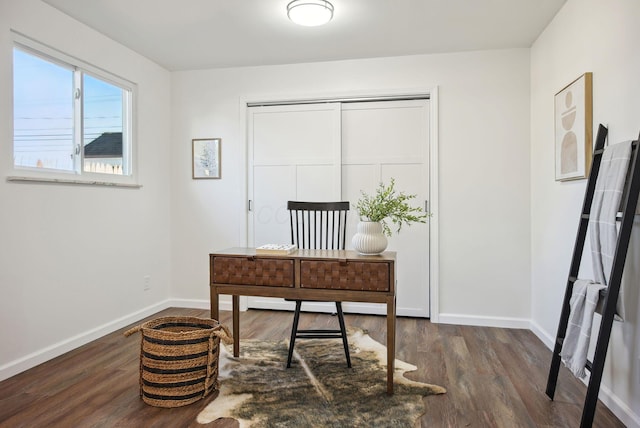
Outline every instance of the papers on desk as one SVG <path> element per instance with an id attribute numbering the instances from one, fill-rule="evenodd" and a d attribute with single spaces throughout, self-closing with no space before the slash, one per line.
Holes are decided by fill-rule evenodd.
<path id="1" fill-rule="evenodd" d="M 256 248 L 256 254 L 284 255 L 291 254 L 297 250 L 297 246 L 292 244 L 266 244 Z"/>

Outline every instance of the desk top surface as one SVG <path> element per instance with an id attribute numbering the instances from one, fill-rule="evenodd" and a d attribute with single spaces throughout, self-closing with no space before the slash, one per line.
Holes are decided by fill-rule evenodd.
<path id="1" fill-rule="evenodd" d="M 303 258 L 349 260 L 366 261 L 373 262 L 380 261 L 387 262 L 396 260 L 396 252 L 386 251 L 378 255 L 362 255 L 355 251 L 349 250 L 321 250 L 299 249 L 289 254 L 256 254 L 255 248 L 241 247 L 236 247 L 212 252 L 209 255 L 249 256 L 285 258 Z"/>

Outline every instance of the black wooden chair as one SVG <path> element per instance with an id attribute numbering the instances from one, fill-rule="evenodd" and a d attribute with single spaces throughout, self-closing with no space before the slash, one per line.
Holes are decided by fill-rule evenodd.
<path id="1" fill-rule="evenodd" d="M 291 232 L 291 243 L 296 245 L 300 249 L 329 249 L 344 250 L 346 237 L 346 219 L 349 208 L 349 201 L 333 202 L 310 202 L 288 201 L 288 209 L 290 214 Z M 341 338 L 343 343 L 348 367 L 351 367 L 347 336 L 341 302 L 335 301 L 337 315 L 339 320 L 340 330 L 317 329 L 309 330 L 299 330 L 298 326 L 302 300 L 295 300 L 295 310 L 287 363 L 287 368 L 290 367 L 296 338 L 307 339 L 313 338 L 320 339 L 332 339 Z"/>

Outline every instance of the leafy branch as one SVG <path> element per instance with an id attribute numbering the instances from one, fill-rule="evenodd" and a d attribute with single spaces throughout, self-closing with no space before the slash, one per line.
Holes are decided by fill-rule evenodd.
<path id="1" fill-rule="evenodd" d="M 361 197 L 358 201 L 356 206 L 362 221 L 376 221 L 382 223 L 383 231 L 387 236 L 391 236 L 391 229 L 384 219 L 390 219 L 397 227 L 396 233 L 400 231 L 403 224 L 409 225 L 414 222 L 425 223 L 427 218 L 432 214 L 423 211 L 422 208 L 410 206 L 407 201 L 416 198 L 416 194 L 408 195 L 403 192 L 396 193 L 395 188 L 395 181 L 392 177 L 390 183 L 387 187 L 381 181 L 374 196 L 361 192 Z"/>

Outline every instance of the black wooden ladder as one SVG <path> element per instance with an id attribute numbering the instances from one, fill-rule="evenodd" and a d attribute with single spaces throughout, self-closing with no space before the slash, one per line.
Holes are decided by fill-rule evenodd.
<path id="1" fill-rule="evenodd" d="M 614 258 L 607 288 L 600 293 L 603 300 L 602 317 L 593 360 L 587 361 L 586 368 L 591 373 L 581 419 L 580 428 L 592 427 L 612 326 L 614 319 L 624 267 L 640 190 L 640 169 L 638 151 L 639 140 L 632 142 L 632 154 L 627 177 L 626 190 L 622 200 L 622 213 L 617 216 L 620 224 Z M 574 283 L 577 279 L 583 251 L 594 193 L 607 135 L 607 128 L 600 124 L 598 131 L 591 169 L 589 176 L 568 278 L 546 389 L 546 394 L 553 400 L 561 361 L 560 353 L 567 329 L 570 310 L 570 301 Z"/>

